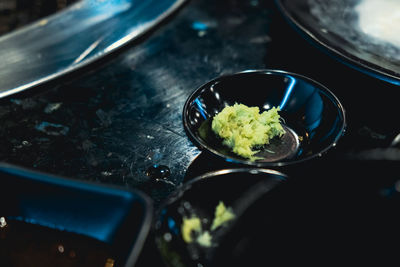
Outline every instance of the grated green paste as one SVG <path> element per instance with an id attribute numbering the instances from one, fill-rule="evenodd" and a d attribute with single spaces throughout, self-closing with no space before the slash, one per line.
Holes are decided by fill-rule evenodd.
<path id="1" fill-rule="evenodd" d="M 269 144 L 271 139 L 275 137 L 281 137 L 285 132 L 280 122 L 279 107 L 274 107 L 267 111 L 265 111 L 260 114 L 258 107 L 249 107 L 243 104 L 235 104 L 232 106 L 227 106 L 213 118 L 212 125 L 213 132 L 218 136 L 223 139 L 223 144 L 229 147 L 236 154 L 253 161 L 260 158 L 253 156 L 260 151 L 255 148 L 257 148 Z"/>
<path id="2" fill-rule="evenodd" d="M 197 215 L 193 215 L 189 218 L 183 216 L 183 222 L 181 226 L 181 231 L 183 240 L 187 243 L 197 242 L 200 246 L 205 247 L 211 247 L 213 244 L 212 240 L 213 236 L 212 235 L 213 231 L 220 227 L 225 225 L 236 217 L 231 207 L 226 207 L 224 203 L 221 200 L 216 207 L 214 213 L 214 218 L 211 226 L 210 231 L 203 231 L 202 226 L 201 220 Z M 195 237 L 195 239 L 192 238 Z"/>

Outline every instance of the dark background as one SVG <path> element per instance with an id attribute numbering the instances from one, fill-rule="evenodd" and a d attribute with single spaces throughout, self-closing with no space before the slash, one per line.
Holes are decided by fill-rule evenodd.
<path id="1" fill-rule="evenodd" d="M 156 209 L 173 190 L 187 179 L 209 170 L 223 168 L 228 166 L 199 151 L 187 138 L 181 119 L 183 106 L 189 95 L 202 84 L 220 75 L 233 73 L 249 69 L 280 69 L 305 75 L 327 86 L 341 101 L 346 111 L 347 127 L 345 134 L 335 148 L 322 157 L 300 165 L 280 168 L 282 172 L 295 176 L 301 188 L 312 193 L 322 188 L 330 188 L 324 199 L 334 199 L 339 196 L 346 196 L 346 201 L 357 199 L 373 205 L 372 199 L 396 199 L 397 191 L 396 182 L 400 152 L 393 141 L 399 132 L 398 116 L 400 110 L 398 87 L 372 78 L 341 63 L 302 38 L 287 22 L 271 0 L 191 0 L 155 29 L 126 47 L 84 69 L 25 93 L 0 100 L 0 160 L 9 163 L 65 177 L 119 185 L 141 190 L 153 198 Z M 149 168 L 156 164 L 169 169 L 169 176 L 159 179 L 149 174 Z M 144 255 L 152 253 L 151 248 L 146 247 Z"/>

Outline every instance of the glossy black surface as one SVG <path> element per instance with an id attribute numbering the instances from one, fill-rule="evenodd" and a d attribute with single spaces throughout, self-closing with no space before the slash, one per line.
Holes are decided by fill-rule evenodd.
<path id="1" fill-rule="evenodd" d="M 184 0 L 174 0 L 138 1 L 129 0 L 103 1 L 80 0 L 67 8 L 17 29 L 0 37 L 0 89 L 0 98 L 15 94 L 61 77 L 84 67 L 106 56 L 150 31 L 179 7 L 183 4 Z"/>
<path id="2" fill-rule="evenodd" d="M 366 73 L 372 76 L 397 85 L 400 85 L 400 67 L 398 55 L 400 51 L 400 47 L 387 41 L 375 38 L 362 31 L 359 24 L 359 15 L 356 8 L 363 0 L 331 0 L 327 1 L 313 0 L 302 0 L 298 1 L 284 0 L 276 0 L 277 4 L 284 15 L 289 20 L 291 25 L 310 41 L 323 50 L 334 57 L 356 69 Z M 392 23 L 393 27 L 397 27 Z"/>
<path id="3" fill-rule="evenodd" d="M 176 190 L 162 206 L 156 219 L 155 226 L 155 237 L 158 248 L 165 262 L 169 266 L 199 266 L 198 264 L 205 266 L 213 265 L 214 251 L 227 233 L 232 234 L 229 229 L 245 212 L 255 202 L 275 188 L 286 181 L 287 176 L 282 173 L 266 169 L 227 169 L 208 173 L 197 177 Z M 227 207 L 231 207 L 235 217 L 232 221 L 209 232 L 212 236 L 212 247 L 204 247 L 199 245 L 195 242 L 191 243 L 186 243 L 182 237 L 182 222 L 184 217 L 189 218 L 193 216 L 200 218 L 203 230 L 209 230 L 214 217 L 215 208 L 221 200 Z"/>
<path id="4" fill-rule="evenodd" d="M 323 168 L 292 174 L 285 183 L 262 195 L 253 202 L 230 227 L 214 252 L 213 263 L 207 266 L 290 266 L 295 258 L 296 264 L 313 266 L 331 264 L 341 265 L 352 264 L 378 264 L 388 265 L 396 259 L 396 246 L 389 241 L 400 237 L 394 230 L 400 222 L 400 218 L 397 214 L 398 198 L 398 193 L 394 193 L 394 184 L 389 182 L 394 176 L 384 174 L 382 170 L 391 165 L 376 164 L 375 169 L 371 170 L 362 164 L 353 162 L 340 168 Z"/>
<path id="5" fill-rule="evenodd" d="M 138 191 L 114 187 L 107 187 L 99 184 L 73 180 L 54 176 L 2 163 L 0 167 L 0 178 L 1 182 L 0 193 L 3 199 L 0 205 L 0 217 L 21 221 L 81 235 L 96 239 L 109 245 L 112 249 L 111 253 L 115 255 L 118 266 L 132 266 L 136 263 L 148 234 L 153 216 L 153 208 L 151 200 L 144 194 Z"/>
<path id="6" fill-rule="evenodd" d="M 35 0 L 31 1 L 19 0 L 3 0 L 0 9 L 0 21 L 1 25 L 0 30 L 0 36 L 13 31 L 35 21 L 39 19 L 53 14 L 62 10 L 78 0 L 66 0 L 62 1 L 52 0 Z"/>
<path id="7" fill-rule="evenodd" d="M 400 150 L 397 136 L 400 132 L 397 116 L 400 112 L 400 92 L 398 86 L 374 78 L 340 63 L 308 43 L 289 25 L 271 0 L 191 0 L 151 32 L 112 55 L 78 73 L 0 100 L 0 160 L 50 174 L 78 180 L 99 182 L 105 185 L 117 185 L 142 191 L 152 198 L 155 212 L 163 200 L 183 183 L 206 172 L 226 168 L 236 168 L 238 164 L 218 160 L 199 150 L 186 135 L 182 121 L 183 105 L 194 89 L 216 77 L 249 69 L 280 69 L 304 75 L 322 83 L 335 94 L 346 109 L 347 130 L 335 147 L 323 156 L 295 164 L 272 168 L 288 174 L 305 189 L 299 198 L 313 196 L 308 203 L 323 206 L 329 205 L 343 221 L 352 223 L 356 230 L 360 222 L 352 211 L 359 209 L 370 211 L 366 226 L 369 234 L 382 237 L 379 244 L 395 241 L 399 223 L 392 219 L 397 215 L 400 194 L 398 190 Z M 151 230 L 137 266 L 164 266 L 154 242 L 154 234 Z M 155 165 L 169 167 L 169 177 L 156 179 L 146 173 Z M 333 223 L 326 226 L 327 232 L 336 227 Z M 381 224 L 373 225 L 378 219 Z M 348 206 L 347 212 L 341 208 Z"/>
<path id="8" fill-rule="evenodd" d="M 319 156 L 335 145 L 344 132 L 345 128 L 345 111 L 339 100 L 327 88 L 315 81 L 301 75 L 278 70 L 252 70 L 230 75 L 226 75 L 215 79 L 198 88 L 188 99 L 183 110 L 183 123 L 188 135 L 200 148 L 228 161 L 257 166 L 280 166 L 288 164 L 297 163 Z M 259 107 L 260 113 L 268 110 L 273 107 L 280 107 L 280 115 L 286 132 L 283 137 L 274 140 L 256 155 L 262 158 L 255 161 L 250 161 L 235 154 L 222 144 L 211 129 L 211 124 L 213 117 L 227 106 L 231 106 L 236 103 L 244 104 L 250 107 Z"/>

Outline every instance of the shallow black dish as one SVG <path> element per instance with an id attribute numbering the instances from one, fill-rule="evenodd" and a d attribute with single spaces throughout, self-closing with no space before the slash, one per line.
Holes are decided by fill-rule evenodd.
<path id="1" fill-rule="evenodd" d="M 328 54 L 359 71 L 388 82 L 398 85 L 400 84 L 400 68 L 399 57 L 400 47 L 387 41 L 379 39 L 368 34 L 363 31 L 359 24 L 359 15 L 356 7 L 363 1 L 357 0 L 333 0 L 328 1 L 312 0 L 301 0 L 297 1 L 285 0 L 276 0 L 277 6 L 288 21 L 299 33 L 309 41 Z M 394 23 L 392 27 L 397 27 Z"/>
<path id="2" fill-rule="evenodd" d="M 183 114 L 183 121 L 184 127 L 189 137 L 199 148 L 207 151 L 227 161 L 261 167 L 266 166 L 279 166 L 301 162 L 321 155 L 335 145 L 344 132 L 346 124 L 344 108 L 334 94 L 325 87 L 314 80 L 298 74 L 277 70 L 251 70 L 217 78 L 203 85 L 192 93 L 184 105 Z M 273 107 L 280 107 L 280 113 L 286 133 L 282 138 L 274 140 L 255 156 L 262 156 L 261 160 L 251 161 L 234 154 L 218 139 L 211 129 L 212 118 L 225 107 L 236 103 L 244 104 L 248 106 L 259 106 L 260 113 Z"/>
<path id="3" fill-rule="evenodd" d="M 0 37 L 0 90 L 0 98 L 5 97 L 31 89 L 88 67 L 125 46 L 131 42 L 137 41 L 152 30 L 184 4 L 185 0 L 171 0 L 141 1 L 126 0 L 122 1 L 106 1 L 76 0 L 74 4 L 60 11 L 33 21 Z M 33 5 L 50 5 L 49 1 L 39 1 Z M 24 5 L 21 0 L 13 5 Z M 11 0 L 3 6 L 12 5 Z M 32 14 L 38 11 L 33 7 Z M 22 50 L 24 55 L 20 56 Z"/>
<path id="4" fill-rule="evenodd" d="M 1 183 L 0 192 L 3 201 L 0 205 L 0 216 L 7 221 L 15 221 L 39 227 L 45 227 L 52 231 L 59 231 L 64 234 L 69 233 L 86 237 L 103 243 L 110 248 L 110 253 L 114 258 L 116 266 L 134 266 L 138 258 L 148 234 L 153 216 L 153 207 L 150 198 L 138 191 L 124 189 L 114 186 L 107 186 L 52 176 L 46 174 L 1 163 L 0 168 L 0 179 Z M 0 227 L 0 234 L 4 239 L 4 233 Z"/>
<path id="5" fill-rule="evenodd" d="M 186 243 L 182 237 L 182 230 L 183 217 L 190 217 L 194 215 L 200 218 L 203 230 L 209 230 L 213 220 L 215 208 L 221 200 L 227 207 L 231 207 L 236 216 L 233 221 L 237 220 L 246 209 L 255 201 L 262 196 L 281 185 L 286 183 L 287 176 L 279 172 L 266 169 L 258 169 L 241 168 L 237 169 L 227 169 L 216 171 L 206 173 L 191 180 L 175 191 L 161 207 L 155 222 L 155 233 L 156 243 L 162 257 L 167 265 L 172 266 L 207 266 L 212 263 L 214 257 L 213 253 L 219 242 L 228 230 L 230 223 L 211 232 L 212 238 L 212 247 L 205 247 L 201 246 L 196 243 Z"/>

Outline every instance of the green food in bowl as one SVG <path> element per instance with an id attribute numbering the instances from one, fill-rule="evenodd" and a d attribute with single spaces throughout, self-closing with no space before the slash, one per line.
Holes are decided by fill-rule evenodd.
<path id="1" fill-rule="evenodd" d="M 237 103 L 232 106 L 227 106 L 213 118 L 212 125 L 213 132 L 218 136 L 223 139 L 223 144 L 229 147 L 236 154 L 253 161 L 260 158 L 253 156 L 260 151 L 256 148 L 269 144 L 271 139 L 275 137 L 281 137 L 285 132 L 280 122 L 279 107 L 274 107 L 260 114 L 258 107 L 249 107 L 243 104 L 237 104 Z"/>
<path id="2" fill-rule="evenodd" d="M 213 237 L 213 232 L 218 228 L 226 225 L 229 221 L 234 220 L 236 216 L 233 211 L 231 207 L 226 207 L 224 203 L 221 200 L 216 207 L 214 213 L 214 218 L 211 225 L 210 230 L 203 230 L 202 224 L 202 220 L 198 216 L 194 214 L 189 218 L 184 216 L 181 227 L 182 239 L 187 243 L 197 242 L 200 246 L 205 247 L 210 247 L 214 245 L 212 241 Z"/>

